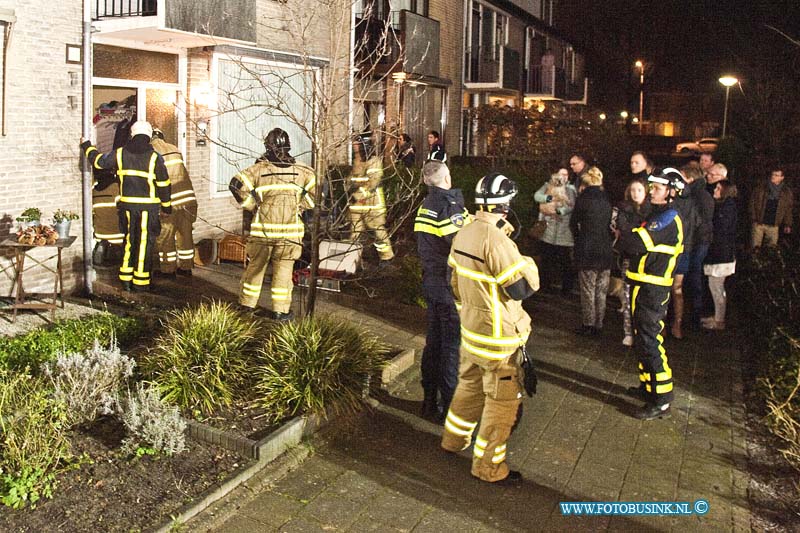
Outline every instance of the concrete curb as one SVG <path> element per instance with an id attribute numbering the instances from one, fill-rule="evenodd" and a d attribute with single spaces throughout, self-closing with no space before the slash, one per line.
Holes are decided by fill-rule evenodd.
<path id="1" fill-rule="evenodd" d="M 301 452 L 275 464 L 275 469 L 268 474 L 268 479 L 277 479 L 302 462 L 309 454 L 308 448 L 300 447 L 301 441 L 317 432 L 331 421 L 315 415 L 294 418 L 259 441 L 253 440 L 226 432 L 192 420 L 187 421 L 187 431 L 192 438 L 204 442 L 224 447 L 256 462 L 234 474 L 231 478 L 212 488 L 198 501 L 186 505 L 174 516 L 155 530 L 159 533 L 168 533 L 175 524 L 184 524 L 219 501 L 265 469 L 276 459 L 292 448 L 299 448 Z M 381 377 L 382 385 L 387 386 L 414 363 L 415 350 L 406 349 L 392 359 L 383 370 Z M 408 414 L 386 406 L 372 398 L 367 398 L 366 403 L 372 407 L 385 412 Z"/>

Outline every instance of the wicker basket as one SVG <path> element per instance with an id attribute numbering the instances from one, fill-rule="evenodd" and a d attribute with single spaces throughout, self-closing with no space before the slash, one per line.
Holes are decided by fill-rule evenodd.
<path id="1" fill-rule="evenodd" d="M 246 252 L 246 245 L 243 237 L 236 235 L 226 235 L 220 242 L 218 246 L 217 263 L 218 263 L 222 260 L 240 262 L 245 266 L 248 264 L 248 258 Z"/>

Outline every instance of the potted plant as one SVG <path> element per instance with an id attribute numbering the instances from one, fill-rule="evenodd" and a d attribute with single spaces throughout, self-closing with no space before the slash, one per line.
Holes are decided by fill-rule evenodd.
<path id="1" fill-rule="evenodd" d="M 21 229 L 25 229 L 29 227 L 41 225 L 40 224 L 42 213 L 39 208 L 32 207 L 30 208 L 26 208 L 16 220 L 20 225 Z"/>
<path id="2" fill-rule="evenodd" d="M 65 239 L 69 237 L 69 233 L 72 220 L 76 220 L 80 217 L 74 211 L 57 209 L 53 214 L 54 225 L 60 239 Z"/>

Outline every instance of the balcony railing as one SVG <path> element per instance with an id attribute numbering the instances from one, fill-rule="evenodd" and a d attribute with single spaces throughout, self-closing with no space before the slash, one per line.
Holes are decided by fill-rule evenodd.
<path id="1" fill-rule="evenodd" d="M 488 84 L 507 89 L 519 90 L 521 74 L 520 56 L 519 52 L 504 46 L 492 46 L 488 47 L 479 47 L 475 49 L 467 49 L 465 56 L 465 83 Z"/>
<path id="2" fill-rule="evenodd" d="M 439 76 L 439 23 L 432 19 L 404 10 L 389 13 L 384 17 L 372 12 L 359 13 L 356 17 L 356 62 L 363 71 L 374 70 L 379 73 L 398 71 L 422 75 Z"/>
<path id="3" fill-rule="evenodd" d="M 529 68 L 525 90 L 525 94 L 531 94 L 565 100 L 567 83 L 565 70 L 560 68 L 537 65 Z"/>
<path id="4" fill-rule="evenodd" d="M 95 8 L 93 12 L 93 20 L 97 20 L 106 18 L 144 16 L 153 16 L 157 14 L 157 0 L 95 0 Z"/>

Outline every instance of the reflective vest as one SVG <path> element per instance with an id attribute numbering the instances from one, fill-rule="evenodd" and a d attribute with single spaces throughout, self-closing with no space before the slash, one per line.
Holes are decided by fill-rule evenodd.
<path id="1" fill-rule="evenodd" d="M 671 208 L 665 208 L 659 209 L 654 206 L 654 210 L 650 213 L 641 227 L 635 228 L 629 233 L 622 234 L 620 238 L 621 249 L 632 257 L 626 276 L 633 284 L 649 284 L 666 287 L 671 287 L 673 283 L 673 273 L 677 263 L 679 255 L 683 252 L 683 223 L 677 211 Z"/>
<path id="2" fill-rule="evenodd" d="M 530 316 L 522 309 L 522 302 L 509 297 L 503 289 L 524 278 L 532 289 L 539 290 L 538 270 L 532 259 L 521 255 L 516 245 L 508 236 L 511 225 L 494 215 L 479 210 L 472 222 L 461 229 L 454 238 L 448 262 L 453 269 L 451 281 L 455 296 L 460 305 L 461 333 L 461 347 L 470 354 L 482 360 L 501 361 L 512 355 L 527 341 L 531 328 Z"/>
<path id="3" fill-rule="evenodd" d="M 452 189 L 446 190 L 430 185 L 428 194 L 418 209 L 414 226 L 414 230 L 417 243 L 418 253 L 422 264 L 423 280 L 428 283 L 435 283 L 446 287 L 449 283 L 448 270 L 448 258 L 452 242 L 455 235 L 470 219 L 468 212 L 464 207 L 463 195 L 459 189 Z"/>
<path id="4" fill-rule="evenodd" d="M 350 204 L 350 211 L 355 212 L 377 210 L 385 210 L 386 206 L 385 198 L 383 189 L 380 185 L 384 175 L 382 158 L 377 155 L 364 162 L 356 161 L 351 172 L 346 181 L 347 190 L 351 191 Z"/>
<path id="5" fill-rule="evenodd" d="M 267 161 L 261 161 L 239 173 L 230 183 L 237 188 L 235 195 L 243 208 L 254 212 L 250 232 L 250 236 L 268 239 L 289 239 L 301 243 L 304 233 L 304 226 L 300 216 L 301 210 L 314 208 L 313 191 L 316 181 L 314 171 L 308 166 L 298 163 L 280 166 Z"/>
<path id="6" fill-rule="evenodd" d="M 186 209 L 196 214 L 197 210 L 197 202 L 193 186 L 183 160 L 182 155 L 176 146 L 168 143 L 161 139 L 153 139 L 151 144 L 156 151 L 163 156 L 171 184 L 171 204 L 173 208 L 181 208 Z"/>
<path id="7" fill-rule="evenodd" d="M 162 157 L 151 147 L 140 153 L 132 152 L 125 147 L 121 147 L 112 152 L 103 155 L 87 141 L 83 146 L 88 160 L 95 168 L 115 170 L 119 179 L 120 189 L 118 204 L 124 206 L 125 204 L 146 206 L 151 205 L 160 205 L 163 211 L 167 213 L 171 212 L 171 190 L 169 176 Z"/>

